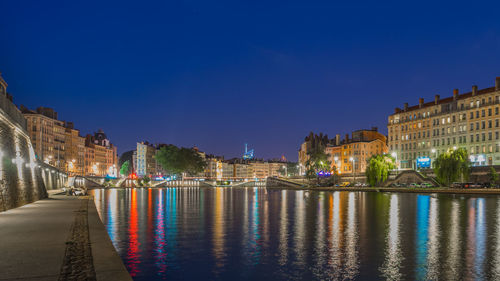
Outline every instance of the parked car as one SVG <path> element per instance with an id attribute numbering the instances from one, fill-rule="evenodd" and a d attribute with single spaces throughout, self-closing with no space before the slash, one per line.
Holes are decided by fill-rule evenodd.
<path id="1" fill-rule="evenodd" d="M 425 182 L 424 182 L 420 184 L 420 187 L 425 188 L 429 188 L 434 187 L 432 184 Z"/>
<path id="2" fill-rule="evenodd" d="M 459 188 L 466 188 L 471 189 L 482 188 L 483 186 L 482 184 L 478 183 L 468 182 L 464 182 L 466 183 L 454 183 L 453 182 L 452 187 L 457 186 Z"/>
<path id="3" fill-rule="evenodd" d="M 420 185 L 416 183 L 410 183 L 408 187 L 412 188 L 416 188 L 420 187 Z"/>
<path id="4" fill-rule="evenodd" d="M 340 187 L 348 187 L 350 184 L 350 182 L 342 182 L 340 185 Z"/>

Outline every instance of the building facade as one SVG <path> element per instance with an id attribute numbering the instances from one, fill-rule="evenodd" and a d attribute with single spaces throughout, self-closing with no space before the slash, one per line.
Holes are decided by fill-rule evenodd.
<path id="1" fill-rule="evenodd" d="M 430 102 L 424 102 L 423 98 L 419 99 L 418 105 L 410 106 L 405 102 L 403 109 L 397 108 L 388 118 L 388 143 L 391 154 L 396 155 L 399 168 L 417 168 L 422 161 L 428 159 L 434 160 L 440 154 L 448 150 L 461 147 L 467 149 L 473 166 L 500 165 L 499 136 L 500 77 L 496 77 L 495 86 L 479 90 L 477 86 L 473 86 L 471 91 L 460 95 L 458 89 L 453 90 L 453 96 L 441 99 L 439 95 L 435 95 L 434 100 Z"/>
<path id="2" fill-rule="evenodd" d="M 307 155 L 319 144 L 319 149 L 323 149 L 328 156 L 331 166 L 331 170 L 335 169 L 340 174 L 365 173 L 369 158 L 374 155 L 388 153 L 387 140 L 386 136 L 380 133 L 376 127 L 369 129 L 353 131 L 350 137 L 347 133 L 344 139 L 341 139 L 338 133 L 334 139 L 330 139 L 312 134 L 307 137 L 301 147 L 299 154 L 299 168 L 302 175 L 305 174 L 306 164 L 308 157 Z M 311 140 L 316 140 L 312 143 Z M 320 144 L 317 140 L 321 141 Z"/>
<path id="3" fill-rule="evenodd" d="M 51 108 L 40 107 L 35 110 L 31 110 L 21 105 L 20 109 L 27 122 L 27 127 L 33 146 L 36 157 L 40 160 L 72 175 L 97 176 L 116 176 L 117 164 L 117 148 L 111 144 L 102 130 L 94 135 L 80 136 L 80 131 L 74 128 L 73 122 L 65 122 L 58 119 L 58 113 Z"/>
<path id="4" fill-rule="evenodd" d="M 138 176 L 153 175 L 157 174 L 157 169 L 158 165 L 156 160 L 154 157 L 156 154 L 157 149 L 154 145 L 147 142 L 138 142 L 136 148 L 135 158 L 134 165 L 135 170 Z"/>

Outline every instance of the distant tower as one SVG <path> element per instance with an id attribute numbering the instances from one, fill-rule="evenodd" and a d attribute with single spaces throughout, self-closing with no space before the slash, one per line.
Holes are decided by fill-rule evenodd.
<path id="1" fill-rule="evenodd" d="M 243 159 L 248 160 L 249 160 L 254 158 L 254 149 L 252 149 L 248 150 L 248 145 L 249 144 L 245 143 L 245 151 L 243 155 Z"/>
<path id="2" fill-rule="evenodd" d="M 287 162 L 287 160 L 285 156 L 286 155 L 282 155 L 280 161 L 283 162 Z"/>

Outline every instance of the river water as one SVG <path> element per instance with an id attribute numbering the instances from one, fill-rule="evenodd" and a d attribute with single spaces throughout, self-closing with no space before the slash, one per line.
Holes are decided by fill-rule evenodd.
<path id="1" fill-rule="evenodd" d="M 359 192 L 315 192 L 267 189 L 263 187 L 247 188 L 193 188 L 93 190 L 96 206 L 114 245 L 134 280 L 377 280 L 500 280 L 500 196 L 484 196 Z"/>

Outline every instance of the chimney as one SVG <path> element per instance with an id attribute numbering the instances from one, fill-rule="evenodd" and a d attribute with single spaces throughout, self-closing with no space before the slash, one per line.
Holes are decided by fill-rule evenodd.
<path id="1" fill-rule="evenodd" d="M 495 84 L 495 90 L 498 91 L 500 90 L 500 77 L 496 77 Z"/>
<path id="2" fill-rule="evenodd" d="M 459 94 L 459 90 L 458 89 L 454 89 L 453 92 L 453 100 L 457 100 Z"/>
<path id="3" fill-rule="evenodd" d="M 424 103 L 424 98 L 419 98 L 419 108 L 422 108 Z"/>
<path id="4" fill-rule="evenodd" d="M 378 127 L 374 126 L 373 127 L 372 125 L 371 130 L 377 132 L 378 131 Z"/>
<path id="5" fill-rule="evenodd" d="M 440 99 L 440 95 L 435 95 L 435 105 L 437 105 L 438 104 Z"/>
<path id="6" fill-rule="evenodd" d="M 404 111 L 407 111 L 408 109 L 408 103 L 404 103 Z"/>
<path id="7" fill-rule="evenodd" d="M 394 111 L 394 113 L 398 113 L 402 110 L 400 108 L 396 107 Z"/>
<path id="8" fill-rule="evenodd" d="M 338 145 L 336 146 L 340 145 L 340 134 L 336 134 L 335 139 L 335 145 Z"/>
<path id="9" fill-rule="evenodd" d="M 473 85 L 472 88 L 472 96 L 476 96 L 477 94 L 477 85 Z"/>
<path id="10" fill-rule="evenodd" d="M 347 143 L 349 140 L 349 134 L 345 134 L 345 142 Z"/>

